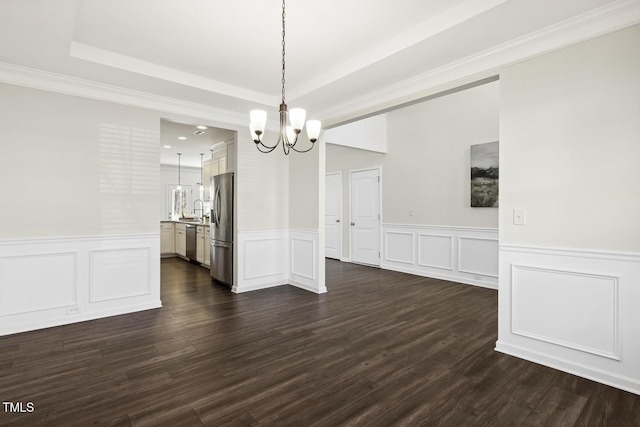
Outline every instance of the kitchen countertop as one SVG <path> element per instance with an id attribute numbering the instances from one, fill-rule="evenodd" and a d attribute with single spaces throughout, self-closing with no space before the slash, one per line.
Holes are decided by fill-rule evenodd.
<path id="1" fill-rule="evenodd" d="M 187 224 L 203 226 L 208 227 L 211 225 L 208 223 L 203 223 L 199 221 L 189 221 L 169 220 L 161 220 L 161 222 L 168 223 L 174 223 Z"/>

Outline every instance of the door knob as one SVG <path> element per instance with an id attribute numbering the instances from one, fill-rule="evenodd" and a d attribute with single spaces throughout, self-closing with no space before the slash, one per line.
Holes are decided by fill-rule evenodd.
<path id="1" fill-rule="evenodd" d="M 339 223 L 341 221 L 338 219 L 336 219 L 336 223 Z"/>
<path id="2" fill-rule="evenodd" d="M 351 226 L 355 226 L 355 223 L 353 222 L 351 222 Z"/>

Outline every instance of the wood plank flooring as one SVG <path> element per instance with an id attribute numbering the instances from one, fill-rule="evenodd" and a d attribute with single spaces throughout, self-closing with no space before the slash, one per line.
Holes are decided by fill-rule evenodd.
<path id="1" fill-rule="evenodd" d="M 21 426 L 345 426 L 640 426 L 640 400 L 638 396 L 493 351 L 497 335 L 497 291 L 327 260 L 327 294 L 318 295 L 287 286 L 236 295 L 209 280 L 208 271 L 178 259 L 162 259 L 162 309 L 148 311 L 9 336 L 0 338 L 0 400 L 35 404 L 33 413 L 7 413 L 0 406 L 0 426 Z"/>

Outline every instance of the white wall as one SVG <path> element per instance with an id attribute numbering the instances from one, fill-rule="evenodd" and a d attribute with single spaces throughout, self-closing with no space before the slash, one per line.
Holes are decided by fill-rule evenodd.
<path id="1" fill-rule="evenodd" d="M 0 126 L 3 141 L 0 159 L 0 181 L 5 183 L 4 202 L 0 211 L 0 334 L 5 334 L 151 308 L 160 307 L 159 248 L 159 136 L 160 120 L 155 112 L 12 85 L 0 84 Z"/>
<path id="2" fill-rule="evenodd" d="M 500 75 L 501 122 L 499 331 L 498 350 L 606 383 L 640 394 L 640 311 L 637 306 L 640 299 L 640 190 L 638 184 L 638 161 L 640 154 L 640 26 L 636 26 L 505 68 Z M 525 209 L 525 225 L 513 225 L 513 209 Z"/>
<path id="3" fill-rule="evenodd" d="M 383 221 L 390 223 L 456 226 L 487 227 L 495 228 L 498 224 L 498 214 L 496 208 L 470 208 L 470 146 L 498 140 L 499 110 L 499 82 L 493 82 L 390 112 L 387 118 L 389 151 L 383 162 Z M 409 216 L 409 209 L 413 209 L 415 215 Z"/>
<path id="4" fill-rule="evenodd" d="M 640 80 L 639 31 L 636 27 L 508 68 L 501 73 L 501 139 L 506 141 L 501 152 L 502 174 L 507 177 L 501 187 L 501 243 L 523 244 L 603 250 L 640 251 L 640 188 L 638 184 L 638 161 L 640 157 Z M 525 209 L 527 226 L 514 226 L 510 213 L 515 209 Z"/>
<path id="5" fill-rule="evenodd" d="M 338 145 L 378 152 L 383 153 L 387 153 L 387 118 L 386 114 L 382 114 L 349 123 L 326 130 L 323 135 L 323 140 L 329 144 Z"/>
<path id="6" fill-rule="evenodd" d="M 289 165 L 289 226 L 298 229 L 310 229 L 317 230 L 319 225 L 319 199 L 318 194 L 320 182 L 319 174 L 319 147 L 315 147 L 310 152 L 304 153 L 299 153 L 291 152 L 288 157 Z M 301 142 L 303 145 L 306 141 Z"/>
<path id="7" fill-rule="evenodd" d="M 159 170 L 159 124 L 157 115 L 149 111 L 4 84 L 0 84 L 2 151 L 0 158 L 0 180 L 4 183 L 17 183 L 5 186 L 3 207 L 0 211 L 1 238 L 95 235 L 148 232 L 157 232 L 158 211 L 157 207 Z"/>
<path id="8" fill-rule="evenodd" d="M 238 230 L 269 230 L 286 229 L 289 225 L 289 172 L 288 159 L 279 148 L 271 153 L 266 154 L 260 153 L 255 147 L 255 143 L 251 140 L 248 129 L 238 130 L 237 155 L 238 220 Z M 267 132 L 264 137 L 268 144 L 274 144 L 278 135 L 271 132 Z"/>

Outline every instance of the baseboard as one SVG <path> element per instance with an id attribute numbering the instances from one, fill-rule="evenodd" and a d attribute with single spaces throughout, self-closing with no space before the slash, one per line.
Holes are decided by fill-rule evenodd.
<path id="1" fill-rule="evenodd" d="M 311 292 L 318 294 L 326 293 L 327 291 L 326 287 L 321 287 L 323 288 L 319 289 L 308 284 L 302 283 L 303 282 L 298 282 L 294 280 L 290 280 L 289 283 L 292 286 Z"/>
<path id="2" fill-rule="evenodd" d="M 476 286 L 496 290 L 497 290 L 499 285 L 491 283 L 484 283 L 480 281 L 454 275 L 440 274 L 409 268 L 388 265 L 382 264 L 381 268 L 392 271 L 395 271 L 410 274 L 418 276 L 431 278 Z"/>
<path id="3" fill-rule="evenodd" d="M 568 360 L 554 357 L 527 349 L 522 347 L 497 341 L 495 350 L 499 352 L 545 366 L 549 367 L 594 381 L 627 391 L 635 394 L 640 395 L 640 382 L 632 378 L 613 374 L 600 370 L 594 369 L 584 365 L 578 364 Z"/>
<path id="4" fill-rule="evenodd" d="M 285 285 L 289 284 L 287 280 L 279 280 L 275 281 L 262 282 L 256 284 L 248 285 L 240 285 L 242 286 L 234 285 L 232 286 L 231 291 L 237 294 L 276 287 Z"/>
<path id="5" fill-rule="evenodd" d="M 27 324 L 18 325 L 14 327 L 4 328 L 0 328 L 0 336 L 21 333 L 41 329 L 49 328 L 99 319 L 107 317 L 122 315 L 153 309 L 162 308 L 162 304 L 160 300 L 140 304 L 125 306 L 119 308 L 115 308 L 87 313 L 83 313 L 67 317 L 54 319 L 49 319 L 45 321 L 38 321 Z"/>

